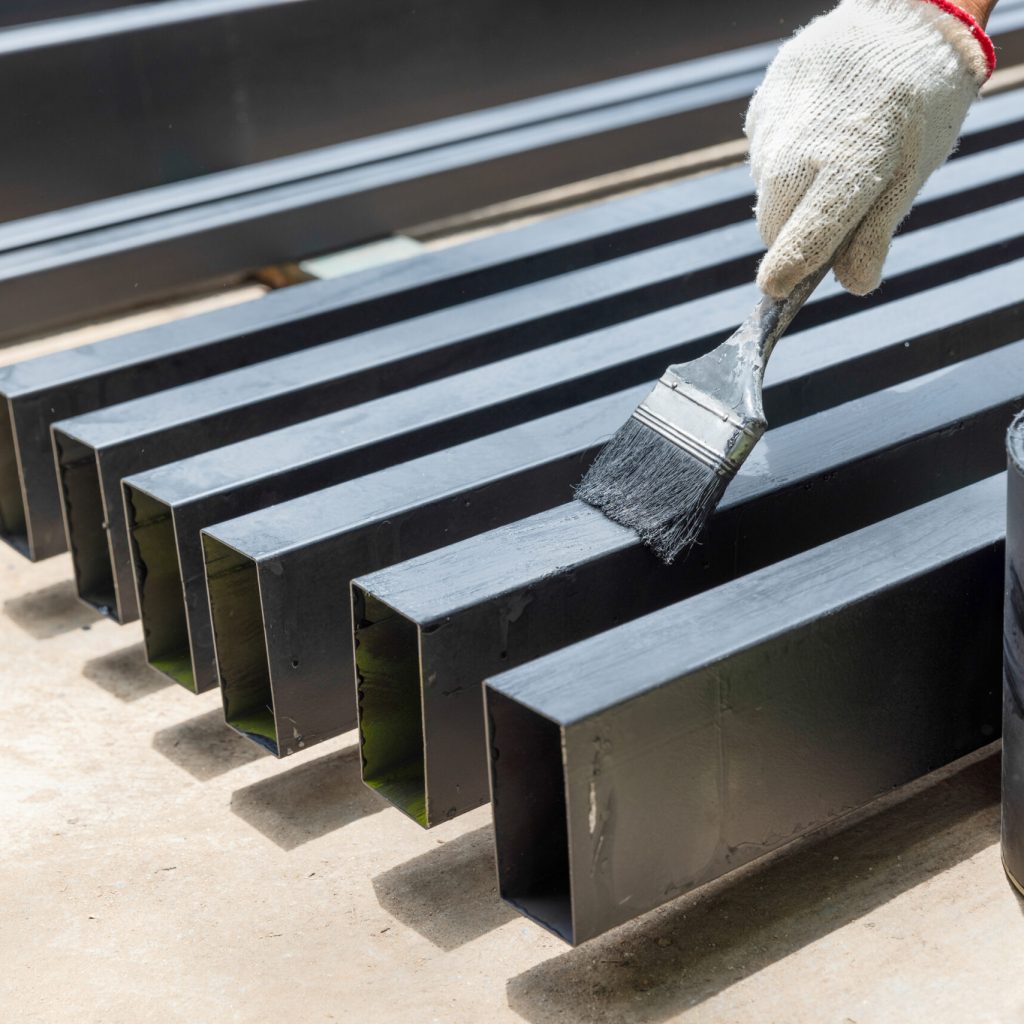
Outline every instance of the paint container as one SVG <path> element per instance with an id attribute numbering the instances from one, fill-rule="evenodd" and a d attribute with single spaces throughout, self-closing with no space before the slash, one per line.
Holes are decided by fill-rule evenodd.
<path id="1" fill-rule="evenodd" d="M 1008 474 L 1004 632 L 1002 793 L 1002 857 L 1007 876 L 1024 896 L 1024 412 L 1012 422 L 1007 438 Z"/>

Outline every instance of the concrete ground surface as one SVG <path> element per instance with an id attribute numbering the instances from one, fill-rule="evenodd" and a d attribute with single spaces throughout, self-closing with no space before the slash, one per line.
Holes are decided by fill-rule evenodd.
<path id="1" fill-rule="evenodd" d="M 928 1022 L 932 1024 L 1024 1020 L 1024 910 L 1001 872 L 998 847 L 998 755 L 991 753 L 814 843 L 806 843 L 574 951 L 515 914 L 496 897 L 487 808 L 427 833 L 360 784 L 356 748 L 351 734 L 280 763 L 223 726 L 217 693 L 197 698 L 153 672 L 144 662 L 138 625 L 119 627 L 76 603 L 66 556 L 34 567 L 5 549 L 0 555 L 2 664 L 0 832 L 0 1021 L 101 1024 L 353 1021 L 461 1024 L 605 1022 Z"/>
<path id="2" fill-rule="evenodd" d="M 191 695 L 145 665 L 138 624 L 120 627 L 77 603 L 67 555 L 35 566 L 0 547 L 0 1020 L 4 1024 L 244 1024 L 269 1021 L 411 1024 L 678 1022 L 689 1024 L 1024 1023 L 1024 908 L 999 867 L 999 753 L 991 749 L 769 859 L 574 951 L 518 915 L 496 897 L 488 808 L 426 833 L 361 785 L 354 734 L 279 762 L 223 725 L 218 694 Z M 0 362 L 90 339 L 89 334 L 34 341 L 0 351 Z M 249 298 L 259 290 L 224 297 L 224 302 Z"/>

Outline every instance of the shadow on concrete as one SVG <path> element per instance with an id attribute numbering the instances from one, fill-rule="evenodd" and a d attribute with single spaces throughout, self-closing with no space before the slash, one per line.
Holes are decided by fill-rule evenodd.
<path id="1" fill-rule="evenodd" d="M 372 883 L 380 906 L 396 919 L 409 926 L 440 949 L 447 951 L 455 949 L 497 928 L 517 916 L 498 896 L 493 847 L 493 829 L 487 826 L 457 837 L 374 878 Z"/>
<path id="2" fill-rule="evenodd" d="M 101 614 L 80 601 L 73 581 L 65 580 L 38 590 L 23 594 L 5 601 L 3 605 L 4 614 L 16 625 L 35 639 L 47 639 L 91 625 L 102 618 Z"/>
<path id="3" fill-rule="evenodd" d="M 850 923 L 911 888 L 965 860 L 999 840 L 999 754 L 993 754 L 875 814 L 858 818 L 844 830 L 798 844 L 760 867 L 755 865 L 511 979 L 507 986 L 508 1006 L 532 1024 L 664 1022 L 822 937 Z"/>
<path id="4" fill-rule="evenodd" d="M 144 645 L 140 642 L 91 659 L 83 665 L 83 675 L 120 700 L 130 702 L 177 684 L 151 667 L 146 660 Z"/>
<path id="5" fill-rule="evenodd" d="M 341 828 L 357 820 L 385 809 L 387 805 L 361 782 L 358 746 L 352 746 L 309 762 L 238 790 L 231 795 L 231 811 L 286 851 Z"/>
<path id="6" fill-rule="evenodd" d="M 253 743 L 236 733 L 225 724 L 222 710 L 218 707 L 210 711 L 155 733 L 151 744 L 155 750 L 200 781 L 207 781 L 256 760 L 270 755 Z M 168 679 L 168 685 L 176 685 Z"/>

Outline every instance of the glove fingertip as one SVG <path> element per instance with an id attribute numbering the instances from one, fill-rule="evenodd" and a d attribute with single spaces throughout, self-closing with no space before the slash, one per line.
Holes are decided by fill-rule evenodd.
<path id="1" fill-rule="evenodd" d="M 844 251 L 836 259 L 834 267 L 836 277 L 846 290 L 858 296 L 863 296 L 877 289 L 881 282 L 884 265 L 890 248 L 892 233 L 892 225 L 879 223 L 880 213 L 868 216 Z"/>
<path id="2" fill-rule="evenodd" d="M 788 296 L 797 283 L 809 272 L 803 263 L 780 259 L 770 251 L 763 259 L 758 269 L 757 285 L 764 294 L 776 299 L 782 299 Z"/>
<path id="3" fill-rule="evenodd" d="M 835 276 L 844 289 L 857 296 L 864 296 L 876 290 L 881 284 L 884 255 L 881 260 L 874 256 L 870 256 L 862 251 L 858 252 L 854 246 L 834 264 Z"/>

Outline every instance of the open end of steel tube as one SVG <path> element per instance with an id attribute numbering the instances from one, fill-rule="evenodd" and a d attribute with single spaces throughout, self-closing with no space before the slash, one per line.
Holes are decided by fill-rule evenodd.
<path id="1" fill-rule="evenodd" d="M 195 680 L 192 667 L 181 574 L 178 559 L 173 513 L 169 506 L 142 491 L 124 484 L 125 509 L 133 552 L 133 561 L 147 656 L 149 665 L 195 693 Z"/>
<path id="2" fill-rule="evenodd" d="M 279 757 L 278 737 L 264 631 L 257 563 L 253 560 L 207 535 L 202 534 L 212 621 L 225 719 L 229 726 Z"/>
<path id="3" fill-rule="evenodd" d="M 353 584 L 353 611 L 358 719 L 363 781 L 423 827 L 428 827 L 418 630 L 415 624 L 370 594 Z"/>
<path id="4" fill-rule="evenodd" d="M 485 685 L 485 695 L 494 828 L 500 894 L 512 907 L 573 945 L 574 935 L 569 857 L 567 807 L 563 769 L 561 728 L 554 722 Z"/>
<path id="5" fill-rule="evenodd" d="M 0 396 L 0 537 L 23 555 L 30 555 L 24 497 L 22 490 L 17 458 L 10 402 Z"/>
<path id="6" fill-rule="evenodd" d="M 94 449 L 58 429 L 53 429 L 53 436 L 66 526 L 78 592 L 81 599 L 106 615 L 116 618 L 116 596 L 107 536 L 102 492 Z"/>

